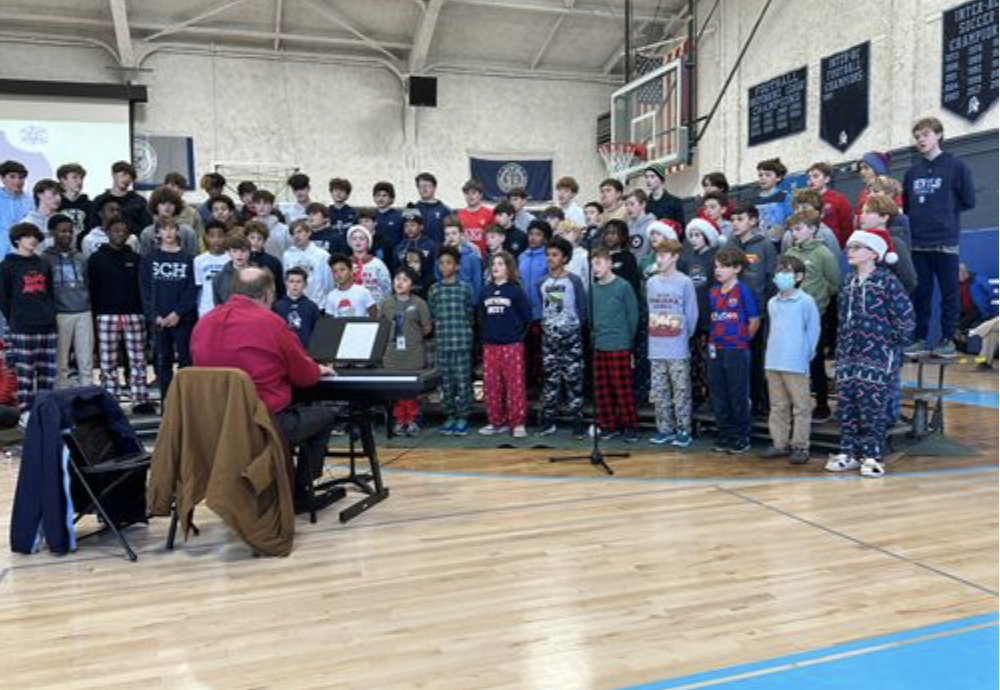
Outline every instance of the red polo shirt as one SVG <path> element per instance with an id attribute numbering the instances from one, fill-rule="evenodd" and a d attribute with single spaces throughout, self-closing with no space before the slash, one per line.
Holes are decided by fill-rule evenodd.
<path id="1" fill-rule="evenodd" d="M 194 365 L 201 367 L 229 367 L 245 371 L 253 381 L 257 394 L 271 413 L 278 413 L 291 404 L 291 387 L 309 387 L 317 382 L 320 374 L 318 365 L 307 355 L 298 338 L 283 319 L 265 307 L 241 295 L 233 295 L 227 302 L 214 308 L 197 322 L 191 337 L 191 352 Z"/>

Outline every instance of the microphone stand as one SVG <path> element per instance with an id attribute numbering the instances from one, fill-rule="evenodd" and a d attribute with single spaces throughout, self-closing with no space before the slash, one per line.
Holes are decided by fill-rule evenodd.
<path id="1" fill-rule="evenodd" d="M 601 468 L 607 475 L 615 475 L 614 470 L 606 463 L 606 458 L 630 458 L 630 452 L 616 452 L 602 453 L 599 442 L 599 432 L 597 424 L 596 393 L 596 366 L 594 354 L 595 332 L 593 319 L 594 307 L 594 292 L 597 282 L 594 278 L 593 272 L 588 259 L 589 286 L 588 295 L 588 309 L 590 325 L 589 341 L 590 345 L 591 363 L 590 370 L 591 378 L 590 395 L 592 443 L 591 452 L 586 455 L 574 455 L 550 457 L 548 462 L 567 462 L 588 460 L 593 466 Z"/>

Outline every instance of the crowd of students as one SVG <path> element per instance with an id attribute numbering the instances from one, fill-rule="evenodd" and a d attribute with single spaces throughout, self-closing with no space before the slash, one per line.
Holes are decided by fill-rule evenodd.
<path id="1" fill-rule="evenodd" d="M 37 390 L 92 381 L 95 328 L 102 385 L 119 395 L 119 352 L 127 353 L 129 395 L 135 413 L 155 413 L 147 391 L 145 349 L 150 339 L 161 397 L 165 397 L 175 366 L 190 366 L 190 336 L 197 318 L 228 299 L 235 273 L 250 264 L 272 270 L 280 289 L 274 309 L 306 345 L 322 312 L 332 317 L 378 315 L 392 326 L 384 367 L 420 370 L 433 362 L 441 374 L 445 435 L 469 434 L 476 364 L 481 361 L 487 423 L 478 433 L 528 436 L 528 383 L 542 382 L 539 435 L 556 434 L 563 407 L 574 435 L 639 441 L 638 404 L 653 403 L 656 429 L 649 443 L 684 448 L 692 442 L 692 409 L 710 404 L 717 427 L 715 451 L 736 454 L 749 452 L 752 414 L 768 414 L 772 445 L 763 455 L 807 463 L 811 423 L 830 419 L 827 356 L 834 360 L 841 448 L 825 468 L 881 477 L 886 430 L 898 414 L 902 354 L 927 350 L 948 357 L 958 320 L 951 279 L 957 275 L 958 213 L 974 205 L 971 177 L 962 162 L 941 150 L 942 123 L 927 117 L 912 128 L 921 158 L 901 184 L 889 177 L 887 155 L 867 152 L 860 166 L 865 185 L 856 206 L 829 186 L 832 168 L 822 161 L 808 167 L 808 188 L 789 194 L 780 184 L 788 171 L 778 158 L 758 163 L 758 197 L 736 204 L 723 173 L 705 174 L 697 216 L 686 222 L 680 201 L 664 189 L 664 170 L 652 164 L 642 176 L 646 188 L 629 191 L 615 178 L 601 182 L 599 200 L 578 205 L 579 185 L 569 176 L 556 181 L 556 203 L 536 216 L 526 210 L 527 193 L 516 189 L 491 209 L 483 204 L 483 185 L 472 179 L 463 186 L 466 206 L 455 213 L 436 198 L 437 180 L 428 172 L 415 177 L 418 199 L 399 210 L 392 183 L 375 183 L 370 210 L 351 207 L 352 184 L 341 177 L 330 181 L 331 206 L 313 200 L 310 177 L 299 172 L 287 180 L 295 201 L 278 207 L 271 192 L 241 181 L 235 200 L 226 194 L 226 180 L 214 172 L 201 180 L 209 199 L 195 208 L 183 203 L 184 177 L 173 173 L 146 200 L 131 189 L 136 170 L 124 161 L 112 166 L 113 187 L 91 202 L 81 191 L 86 170 L 71 163 L 24 194 L 25 167 L 14 160 L 1 164 L 0 223 L 11 246 L 0 268 L 0 308 L 7 323 L 6 356 L 17 375 L 17 404 L 27 414 Z M 402 400 L 392 408 L 398 434 L 417 435 L 421 418 L 417 400 Z M 943 294 L 941 342 L 925 346 L 934 279 Z M 584 386 L 590 386 L 596 403 L 596 425 L 584 424 Z"/>

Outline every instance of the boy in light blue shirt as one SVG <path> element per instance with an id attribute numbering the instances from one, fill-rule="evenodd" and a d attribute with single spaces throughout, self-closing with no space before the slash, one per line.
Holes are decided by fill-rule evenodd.
<path id="1" fill-rule="evenodd" d="M 812 401 L 810 391 L 810 363 L 815 354 L 820 332 L 820 316 L 815 300 L 799 288 L 807 269 L 801 260 L 793 256 L 783 256 L 778 259 L 773 280 L 778 292 L 768 303 L 768 314 L 770 325 L 765 356 L 765 365 L 770 401 L 769 428 L 772 444 L 762 455 L 767 458 L 788 457 L 791 464 L 806 464 L 809 459 L 809 441 L 812 417 Z"/>

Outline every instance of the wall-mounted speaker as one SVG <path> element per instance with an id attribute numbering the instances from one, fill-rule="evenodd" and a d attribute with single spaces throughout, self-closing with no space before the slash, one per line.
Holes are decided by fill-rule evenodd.
<path id="1" fill-rule="evenodd" d="M 408 78 L 409 106 L 426 107 L 437 107 L 437 78 L 431 77 L 424 77 L 412 76 Z"/>

